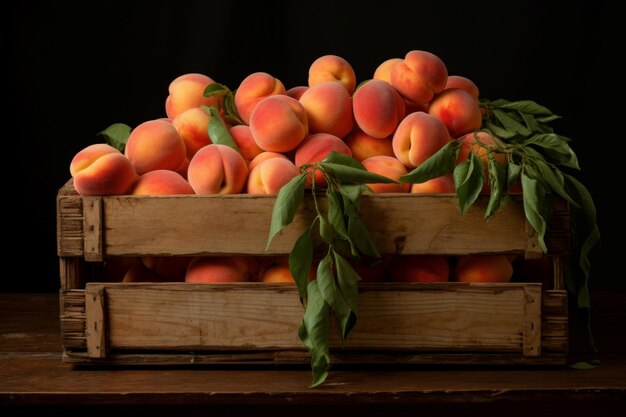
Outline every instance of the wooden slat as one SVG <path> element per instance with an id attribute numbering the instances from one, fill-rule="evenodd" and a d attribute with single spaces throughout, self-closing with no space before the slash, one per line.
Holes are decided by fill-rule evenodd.
<path id="1" fill-rule="evenodd" d="M 525 314 L 523 326 L 523 356 L 541 356 L 541 287 L 534 286 L 524 287 L 524 300 Z"/>
<path id="2" fill-rule="evenodd" d="M 87 353 L 90 358 L 101 358 L 106 356 L 107 345 L 105 315 L 105 289 L 103 285 L 94 284 L 87 286 L 85 294 L 86 330 Z M 126 318 L 132 321 L 132 316 Z"/>
<path id="3" fill-rule="evenodd" d="M 566 290 L 545 290 L 542 295 L 542 351 L 551 353 L 555 352 L 559 352 L 565 355 L 568 350 L 569 335 L 568 332 L 568 299 Z"/>
<path id="4" fill-rule="evenodd" d="M 93 197 L 84 197 L 83 209 L 84 215 L 83 219 L 84 241 L 84 256 L 87 261 L 104 261 L 103 244 L 103 236 L 102 209 L 103 211 L 102 197 Z"/>
<path id="5" fill-rule="evenodd" d="M 83 251 L 84 238 L 83 231 L 83 199 L 75 191 L 70 181 L 61 188 L 57 196 L 57 252 L 59 257 L 83 256 Z"/>

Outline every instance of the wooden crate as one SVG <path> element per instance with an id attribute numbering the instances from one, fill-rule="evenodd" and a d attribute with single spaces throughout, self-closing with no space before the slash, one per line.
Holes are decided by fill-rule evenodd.
<path id="1" fill-rule="evenodd" d="M 298 236 L 314 216 L 312 199 L 306 198 L 293 223 L 278 235 L 265 252 L 274 196 L 239 195 L 217 196 L 131 196 L 85 197 L 77 195 L 70 180 L 59 192 L 57 199 L 58 239 L 61 286 L 61 335 L 65 362 L 85 364 L 309 363 L 309 356 L 296 335 L 303 312 L 295 286 L 259 283 L 215 284 L 190 284 L 180 283 L 134 284 L 95 282 L 91 271 L 105 259 L 118 256 L 269 255 L 288 254 Z M 359 287 L 359 321 L 343 346 L 337 336 L 330 340 L 333 363 L 416 363 L 565 364 L 568 341 L 567 294 L 563 287 L 562 263 L 569 249 L 569 218 L 566 206 L 558 206 L 546 238 L 554 275 L 546 282 L 490 284 L 444 283 L 432 284 L 362 283 Z M 486 222 L 483 217 L 486 200 L 481 200 L 461 216 L 456 196 L 450 195 L 383 194 L 362 196 L 361 213 L 381 253 L 462 255 L 476 253 L 522 254 L 528 258 L 541 255 L 536 235 L 525 219 L 521 202 L 511 199 L 495 217 Z"/>

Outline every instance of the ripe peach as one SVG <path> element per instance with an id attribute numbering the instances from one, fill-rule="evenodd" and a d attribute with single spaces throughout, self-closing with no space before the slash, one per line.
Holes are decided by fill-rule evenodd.
<path id="1" fill-rule="evenodd" d="M 212 143 L 208 133 L 208 127 L 212 116 L 202 109 L 196 107 L 184 111 L 178 114 L 171 122 L 176 129 L 185 144 L 187 158 L 191 159 L 196 152 L 202 147 Z"/>
<path id="2" fill-rule="evenodd" d="M 412 103 L 421 104 L 430 102 L 434 96 L 442 91 L 445 87 L 448 75 L 447 69 L 444 63 L 438 56 L 426 51 L 416 50 L 412 50 L 407 53 L 403 61 L 393 65 L 391 72 L 391 84 L 400 94 L 404 98 Z"/>
<path id="3" fill-rule="evenodd" d="M 263 151 L 257 144 L 254 139 L 249 126 L 245 125 L 237 125 L 230 128 L 229 131 L 241 154 L 245 161 L 248 163 Z"/>
<path id="4" fill-rule="evenodd" d="M 289 269 L 289 265 L 282 265 L 278 264 L 270 267 L 261 272 L 260 275 L 259 281 L 269 283 L 288 283 L 295 284 L 294 278 Z"/>
<path id="5" fill-rule="evenodd" d="M 481 110 L 475 98 L 470 95 L 467 91 L 457 88 L 445 89 L 430 102 L 428 113 L 436 117 L 443 122 L 446 126 L 452 138 L 458 138 L 467 133 L 480 129 L 482 122 L 482 117 Z"/>
<path id="6" fill-rule="evenodd" d="M 449 173 L 442 176 L 431 179 L 422 183 L 417 183 L 411 184 L 410 192 L 413 193 L 425 194 L 444 193 L 455 193 L 456 190 L 452 173 Z"/>
<path id="7" fill-rule="evenodd" d="M 249 162 L 248 167 L 249 171 L 251 171 L 259 164 L 264 161 L 268 159 L 275 158 L 289 159 L 286 155 L 282 153 L 265 151 L 258 155 L 253 159 Z"/>
<path id="8" fill-rule="evenodd" d="M 137 177 L 137 175 L 129 159 L 124 156 L 120 151 L 106 144 L 93 144 L 79 151 L 73 158 L 70 164 L 70 172 L 73 178 L 73 186 L 80 195 L 117 195 L 126 194 L 130 189 Z"/>
<path id="9" fill-rule="evenodd" d="M 165 107 L 168 118 L 173 119 L 179 114 L 188 109 L 200 107 L 201 105 L 210 106 L 214 106 L 219 105 L 219 99 L 216 97 L 204 97 L 203 94 L 206 87 L 214 82 L 211 78 L 205 75 L 196 73 L 188 73 L 180 76 L 173 80 L 168 87 L 169 93 L 165 103 Z"/>
<path id="10" fill-rule="evenodd" d="M 348 61 L 341 57 L 334 55 L 325 55 L 316 59 L 309 68 L 308 82 L 309 88 L 322 82 L 332 81 L 339 82 L 345 87 L 350 96 L 354 93 L 356 85 L 356 75 L 354 69 Z"/>
<path id="11" fill-rule="evenodd" d="M 318 133 L 307 136 L 296 150 L 295 155 L 295 164 L 299 170 L 304 165 L 310 163 L 319 162 L 324 159 L 333 151 L 351 156 L 350 148 L 338 137 L 327 133 Z M 315 180 L 316 186 L 325 187 L 327 183 L 323 175 L 320 171 L 315 171 Z M 307 182 L 307 187 L 311 188 L 311 179 L 309 175 Z"/>
<path id="12" fill-rule="evenodd" d="M 373 79 L 380 80 L 384 81 L 391 84 L 391 72 L 393 67 L 396 63 L 403 62 L 403 58 L 392 58 L 385 61 L 378 66 L 374 72 Z"/>
<path id="13" fill-rule="evenodd" d="M 271 158 L 260 163 L 251 170 L 247 182 L 247 193 L 252 194 L 277 194 L 283 186 L 300 173 L 299 169 L 290 160 L 282 158 Z"/>
<path id="14" fill-rule="evenodd" d="M 249 280 L 248 269 L 248 264 L 246 260 L 243 256 L 200 256 L 193 259 L 189 264 L 185 278 L 185 282 L 192 283 L 218 283 L 243 282 Z"/>
<path id="15" fill-rule="evenodd" d="M 310 87 L 303 93 L 299 101 L 306 111 L 310 133 L 328 133 L 336 136 L 342 138 L 348 134 L 354 127 L 353 107 L 352 99 L 345 88 L 339 83 L 334 81 L 320 82 Z"/>
<path id="16" fill-rule="evenodd" d="M 189 183 L 181 175 L 176 172 L 168 170 L 154 170 L 141 175 L 132 187 L 131 194 L 136 195 L 163 195 L 186 194 L 194 194 L 194 191 Z"/>
<path id="17" fill-rule="evenodd" d="M 405 103 L 403 99 L 391 85 L 384 81 L 380 80 L 370 80 L 364 84 L 354 93 L 353 100 L 353 106 L 354 118 L 359 128 L 367 134 L 376 138 L 385 138 L 391 135 L 405 116 Z"/>
<path id="18" fill-rule="evenodd" d="M 266 72 L 257 72 L 249 75 L 244 79 L 236 90 L 234 100 L 237 111 L 241 119 L 245 124 L 249 124 L 251 115 L 256 106 L 267 97 L 275 95 L 283 95 L 287 92 L 282 82 Z"/>
<path id="19" fill-rule="evenodd" d="M 375 138 L 365 133 L 357 127 L 345 138 L 345 142 L 350 149 L 354 158 L 359 161 L 362 161 L 370 157 L 378 155 L 394 156 L 391 138 L 378 139 L 380 138 Z"/>
<path id="20" fill-rule="evenodd" d="M 184 163 L 186 156 L 186 151 L 184 143 L 174 126 L 170 123 L 160 120 L 151 120 L 143 123 L 136 127 L 131 133 L 128 139 L 125 149 L 125 154 L 131 162 L 139 175 L 158 169 L 176 170 Z"/>
<path id="21" fill-rule="evenodd" d="M 395 282 L 421 282 L 425 283 L 436 282 L 448 282 L 450 272 L 448 258 L 443 255 L 402 255 L 396 257 L 391 269 L 391 280 Z"/>
<path id="22" fill-rule="evenodd" d="M 447 129 L 443 123 L 432 115 L 422 112 L 415 112 L 406 116 L 398 126 L 392 140 L 392 144 L 395 156 L 407 167 L 414 168 L 418 166 L 451 140 Z"/>
<path id="23" fill-rule="evenodd" d="M 488 154 L 491 149 L 494 153 L 494 157 L 496 161 L 503 165 L 507 163 L 507 158 L 506 154 L 495 152 L 495 148 L 500 145 L 497 139 L 490 134 L 489 133 L 480 131 L 468 133 L 461 138 L 461 142 L 462 142 L 457 159 L 457 164 L 461 163 L 467 160 L 470 152 L 474 153 L 481 158 L 486 168 L 488 163 Z"/>
<path id="24" fill-rule="evenodd" d="M 504 255 L 467 255 L 459 257 L 454 273 L 454 280 L 458 282 L 508 282 L 511 278 L 513 274 L 513 268 L 508 258 Z"/>
<path id="25" fill-rule="evenodd" d="M 306 111 L 300 102 L 286 95 L 277 95 L 266 98 L 259 103 L 250 117 L 250 126 L 253 137 L 258 146 L 265 151 L 280 152 L 288 152 L 296 148 L 308 134 L 308 121 Z"/>
<path id="26" fill-rule="evenodd" d="M 361 161 L 366 170 L 392 179 L 398 181 L 402 176 L 407 174 L 407 169 L 397 158 L 389 156 L 374 156 Z M 392 183 L 387 184 L 383 183 L 375 183 L 367 185 L 373 192 L 380 193 L 390 193 L 409 192 L 411 184 L 407 183 L 400 183 L 396 184 Z"/>
<path id="27" fill-rule="evenodd" d="M 225 145 L 217 144 L 212 144 L 204 147 L 198 151 L 190 162 L 188 170 L 188 181 L 196 194 L 238 194 L 244 189 L 248 174 L 248 169 L 245 161 L 241 155 L 233 149 Z"/>
<path id="28" fill-rule="evenodd" d="M 297 100 L 299 100 L 303 94 L 307 91 L 309 87 L 307 86 L 298 86 L 290 88 L 286 91 L 286 95 L 287 95 Z"/>
<path id="29" fill-rule="evenodd" d="M 448 89 L 459 88 L 466 91 L 477 101 L 479 97 L 479 90 L 476 84 L 471 80 L 463 76 L 455 75 L 449 75 L 447 81 L 444 91 Z"/>

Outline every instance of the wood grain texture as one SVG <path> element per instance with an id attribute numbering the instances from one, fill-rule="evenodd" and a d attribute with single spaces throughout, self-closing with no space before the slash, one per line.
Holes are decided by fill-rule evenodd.
<path id="1" fill-rule="evenodd" d="M 102 197 L 88 196 L 90 197 L 83 197 L 83 220 L 84 242 L 84 257 L 86 261 L 104 261 L 103 234 L 103 206 Z"/>
<path id="2" fill-rule="evenodd" d="M 88 285 L 85 292 L 86 329 L 87 354 L 91 358 L 101 358 L 106 356 L 107 346 L 107 324 L 104 317 L 108 317 L 107 310 L 105 289 L 99 285 L 91 286 Z M 132 320 L 132 317 L 126 318 Z"/>

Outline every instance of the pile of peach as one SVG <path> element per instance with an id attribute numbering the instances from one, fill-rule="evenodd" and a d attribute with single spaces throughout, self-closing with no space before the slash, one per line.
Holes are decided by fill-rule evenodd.
<path id="1" fill-rule="evenodd" d="M 369 80 L 358 87 L 354 69 L 344 58 L 328 54 L 315 60 L 309 68 L 308 85 L 286 88 L 280 80 L 265 72 L 252 73 L 244 79 L 234 92 L 234 102 L 241 124 L 226 125 L 239 150 L 213 142 L 207 130 L 212 117 L 204 106 L 214 106 L 223 112 L 223 103 L 218 96 L 204 97 L 205 88 L 215 82 L 207 76 L 195 73 L 182 75 L 171 82 L 165 103 L 166 117 L 144 122 L 131 131 L 123 154 L 107 144 L 94 144 L 78 152 L 69 165 L 75 188 L 80 195 L 239 194 L 276 194 L 282 186 L 299 173 L 303 165 L 323 160 L 332 151 L 347 154 L 360 161 L 367 170 L 396 180 L 418 166 L 451 140 L 459 139 L 463 144 L 458 161 L 465 160 L 469 152 L 479 152 L 479 148 L 470 144 L 475 138 L 474 133 L 481 128 L 482 116 L 478 101 L 479 89 L 470 79 L 450 74 L 440 57 L 426 51 L 412 50 L 403 58 L 394 58 L 381 63 Z M 455 192 L 453 177 L 449 174 L 420 184 L 370 184 L 372 192 L 409 192 L 420 193 Z M 481 131 L 479 139 L 487 145 L 494 145 L 495 139 Z"/>

